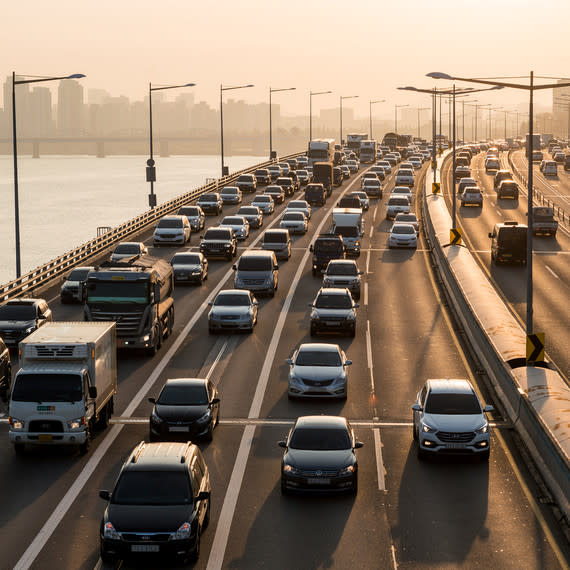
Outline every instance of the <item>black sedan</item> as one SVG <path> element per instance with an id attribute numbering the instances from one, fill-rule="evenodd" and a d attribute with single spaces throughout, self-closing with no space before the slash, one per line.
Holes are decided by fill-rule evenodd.
<path id="1" fill-rule="evenodd" d="M 148 398 L 154 405 L 150 418 L 150 429 L 149 436 L 151 442 L 163 440 L 170 441 L 187 441 L 202 437 L 208 441 L 212 440 L 214 427 L 219 423 L 219 409 L 220 401 L 216 387 L 209 380 L 192 378 L 181 378 L 177 379 L 168 379 L 162 389 L 158 398 Z"/>
<path id="2" fill-rule="evenodd" d="M 356 439 L 354 433 L 346 418 L 338 416 L 300 416 L 289 433 L 286 441 L 280 441 L 278 445 L 285 448 L 281 469 L 281 492 L 285 494 L 292 491 L 333 492 L 346 492 L 357 493 L 358 479 L 358 468 L 355 450 L 364 445 Z"/>

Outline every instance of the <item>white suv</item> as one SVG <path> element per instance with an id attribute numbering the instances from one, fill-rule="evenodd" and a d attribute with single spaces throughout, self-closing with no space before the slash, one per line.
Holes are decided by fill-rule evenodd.
<path id="1" fill-rule="evenodd" d="M 462 454 L 477 455 L 483 460 L 488 460 L 490 449 L 490 428 L 484 413 L 493 411 L 493 406 L 488 405 L 483 408 L 471 383 L 464 379 L 428 379 L 417 396 L 416 403 L 412 405 L 413 415 L 413 437 L 418 443 L 418 456 L 421 460 L 430 454 Z"/>
<path id="2" fill-rule="evenodd" d="M 169 215 L 160 219 L 157 226 L 154 231 L 153 240 L 153 246 L 168 245 L 174 244 L 177 245 L 185 245 L 190 238 L 191 232 L 191 226 L 186 215 Z"/>

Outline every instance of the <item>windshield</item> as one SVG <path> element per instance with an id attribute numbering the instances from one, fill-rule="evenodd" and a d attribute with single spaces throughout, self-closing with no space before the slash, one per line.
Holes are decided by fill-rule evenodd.
<path id="1" fill-rule="evenodd" d="M 229 294 L 218 295 L 214 302 L 214 306 L 250 306 L 250 301 L 249 296 L 246 294 L 231 293 Z"/>
<path id="2" fill-rule="evenodd" d="M 329 265 L 326 272 L 327 275 L 357 275 L 357 269 L 355 265 L 351 264 L 347 264 L 343 263 L 343 264 L 334 263 Z"/>
<path id="3" fill-rule="evenodd" d="M 337 252 L 342 251 L 342 245 L 340 241 L 334 240 L 322 240 L 316 242 L 314 248 L 315 251 L 328 252 Z"/>
<path id="4" fill-rule="evenodd" d="M 189 385 L 167 384 L 162 390 L 156 403 L 164 405 L 178 405 L 182 406 L 199 405 L 205 405 L 209 403 L 206 389 L 204 385 Z"/>
<path id="5" fill-rule="evenodd" d="M 221 229 L 209 229 L 204 236 L 204 240 L 225 240 L 230 239 L 229 232 L 225 230 Z"/>
<path id="6" fill-rule="evenodd" d="M 303 350 L 299 352 L 295 361 L 295 365 L 300 366 L 314 366 L 337 367 L 342 365 L 340 354 L 336 351 Z"/>
<path id="7" fill-rule="evenodd" d="M 238 178 L 237 182 L 252 182 L 252 175 L 240 175 Z"/>
<path id="8" fill-rule="evenodd" d="M 545 207 L 539 207 L 534 209 L 533 213 L 535 221 L 544 220 L 549 220 L 549 221 L 553 219 L 553 211 L 551 208 Z"/>
<path id="9" fill-rule="evenodd" d="M 239 190 L 238 188 L 231 187 L 227 187 L 223 189 L 222 188 L 221 194 L 229 194 L 234 195 L 232 194 L 237 194 Z"/>
<path id="10" fill-rule="evenodd" d="M 70 274 L 68 278 L 69 281 L 84 281 L 91 270 L 92 269 L 74 269 Z"/>
<path id="11" fill-rule="evenodd" d="M 149 299 L 148 288 L 148 283 L 144 282 L 136 282 L 124 280 L 125 281 L 96 281 L 88 282 L 87 289 L 88 303 L 106 302 L 107 303 L 134 303 L 147 304 Z"/>
<path id="12" fill-rule="evenodd" d="M 201 202 L 216 202 L 219 200 L 218 199 L 217 195 L 213 194 L 204 194 L 204 195 L 200 197 L 198 201 Z"/>
<path id="13" fill-rule="evenodd" d="M 269 196 L 259 196 L 257 197 L 256 197 L 252 203 L 252 204 L 259 203 L 265 204 L 271 202 L 271 197 Z"/>
<path id="14" fill-rule="evenodd" d="M 162 229 L 163 228 L 179 228 L 183 227 L 182 220 L 178 219 L 162 219 L 164 220 L 160 220 L 157 227 Z"/>
<path id="15" fill-rule="evenodd" d="M 265 176 L 269 174 L 269 171 L 266 169 L 259 169 L 255 171 L 255 175 Z"/>
<path id="16" fill-rule="evenodd" d="M 178 255 L 173 258 L 171 262 L 172 265 L 184 264 L 187 265 L 200 265 L 200 259 L 199 255 L 195 254 L 181 254 L 183 255 Z"/>
<path id="17" fill-rule="evenodd" d="M 3 305 L 5 306 L 0 307 L 0 320 L 32 320 L 36 318 L 36 308 L 33 306 L 16 305 L 12 306 L 8 305 Z"/>
<path id="18" fill-rule="evenodd" d="M 512 228 L 501 228 L 499 232 L 499 239 L 500 245 L 508 248 L 509 247 L 521 246 L 526 243 L 527 235 L 527 227 L 519 228 Z"/>
<path id="19" fill-rule="evenodd" d="M 442 394 L 431 393 L 426 402 L 425 412 L 431 414 L 444 414 L 448 415 L 459 414 L 481 414 L 481 409 L 478 400 L 475 394 L 463 394 L 441 393 Z"/>
<path id="20" fill-rule="evenodd" d="M 199 215 L 199 211 L 197 207 L 184 207 L 179 210 L 178 214 L 180 215 L 193 216 L 197 216 Z"/>
<path id="21" fill-rule="evenodd" d="M 237 212 L 241 215 L 255 215 L 255 216 L 259 215 L 259 213 L 257 209 L 253 207 L 244 207 L 246 208 L 242 208 Z"/>
<path id="22" fill-rule="evenodd" d="M 297 212 L 292 212 L 288 213 L 285 213 L 283 217 L 283 221 L 304 221 L 305 218 L 303 213 L 301 212 L 295 213 Z"/>
<path id="23" fill-rule="evenodd" d="M 334 230 L 335 235 L 341 235 L 344 237 L 358 237 L 359 233 L 357 227 L 353 226 L 335 226 L 335 232 Z"/>
<path id="24" fill-rule="evenodd" d="M 388 202 L 388 205 L 405 206 L 409 206 L 409 203 L 407 198 L 393 197 L 391 197 Z"/>
<path id="25" fill-rule="evenodd" d="M 287 235 L 284 233 L 280 233 L 266 232 L 264 235 L 263 239 L 264 243 L 286 243 L 287 241 Z"/>
<path id="26" fill-rule="evenodd" d="M 325 149 L 311 149 L 309 152 L 309 157 L 315 159 L 323 159 L 327 160 L 329 156 L 329 151 Z"/>
<path id="27" fill-rule="evenodd" d="M 293 433 L 288 446 L 293 449 L 306 450 L 320 450 L 327 451 L 352 449 L 351 440 L 347 431 L 341 428 L 323 428 L 319 429 L 313 428 L 296 428 Z"/>
<path id="28" fill-rule="evenodd" d="M 244 220 L 242 218 L 238 217 L 225 217 L 222 221 L 221 225 L 238 225 L 240 226 L 244 224 Z"/>
<path id="29" fill-rule="evenodd" d="M 141 249 L 139 244 L 132 244 L 125 243 L 117 245 L 113 253 L 120 254 L 141 254 Z"/>
<path id="30" fill-rule="evenodd" d="M 240 258 L 238 265 L 238 271 L 264 271 L 271 270 L 272 266 L 272 259 L 268 257 L 246 256 Z"/>
<path id="31" fill-rule="evenodd" d="M 295 200 L 297 201 L 290 201 L 287 207 L 288 208 L 297 208 L 306 209 L 308 205 L 305 201 L 301 201 Z"/>
<path id="32" fill-rule="evenodd" d="M 188 476 L 183 470 L 175 471 L 158 470 L 154 471 L 127 471 L 122 474 L 112 495 L 112 503 L 126 505 L 154 505 L 159 506 L 192 504 L 192 496 Z"/>
<path id="33" fill-rule="evenodd" d="M 330 308 L 349 309 L 352 307 L 352 303 L 350 297 L 346 295 L 342 294 L 330 294 L 322 293 L 318 295 L 315 304 L 315 308 Z"/>
<path id="34" fill-rule="evenodd" d="M 77 374 L 38 374 L 22 373 L 17 377 L 11 396 L 13 401 L 28 402 L 77 402 L 82 400 L 82 386 L 81 377 Z"/>
<path id="35" fill-rule="evenodd" d="M 410 234 L 414 234 L 415 236 L 415 230 L 412 226 L 406 225 L 395 224 L 392 228 L 392 234 L 403 234 L 401 235 Z"/>

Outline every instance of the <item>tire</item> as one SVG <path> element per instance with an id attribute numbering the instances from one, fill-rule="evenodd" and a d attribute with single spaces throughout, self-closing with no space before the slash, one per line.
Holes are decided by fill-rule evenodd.
<path id="1" fill-rule="evenodd" d="M 103 563 L 111 565 L 115 564 L 117 560 L 115 556 L 111 555 L 105 551 L 103 547 L 101 545 L 100 550 L 100 557 Z"/>
<path id="2" fill-rule="evenodd" d="M 353 485 L 350 492 L 351 492 L 352 495 L 357 495 L 358 491 L 358 475 L 356 474 L 354 478 Z"/>
<path id="3" fill-rule="evenodd" d="M 82 455 L 86 455 L 88 452 L 90 447 L 91 433 L 89 429 L 87 429 L 85 442 L 79 445 L 79 453 Z"/>
<path id="4" fill-rule="evenodd" d="M 425 451 L 421 449 L 421 448 L 418 444 L 417 456 L 420 461 L 424 461 L 427 460 L 427 456 Z"/>
<path id="5" fill-rule="evenodd" d="M 211 501 L 209 498 L 208 503 L 208 504 L 204 518 L 203 524 L 202 527 L 204 529 L 208 527 L 210 521 L 211 511 Z"/>
<path id="6" fill-rule="evenodd" d="M 111 416 L 111 408 L 112 410 L 111 402 L 112 399 L 107 402 L 99 418 L 97 426 L 99 430 L 104 430 L 109 425 L 109 421 Z"/>
<path id="7" fill-rule="evenodd" d="M 204 437 L 205 441 L 211 442 L 213 439 L 214 422 L 210 422 L 210 425 Z"/>
<path id="8" fill-rule="evenodd" d="M 196 530 L 196 536 L 194 544 L 192 550 L 190 554 L 190 558 L 194 561 L 197 561 L 199 557 L 200 551 L 200 539 L 201 529 L 199 525 L 198 526 Z"/>
<path id="9" fill-rule="evenodd" d="M 317 330 L 315 326 L 311 324 L 310 329 L 310 335 L 311 337 L 315 337 L 317 334 Z"/>
<path id="10" fill-rule="evenodd" d="M 415 423 L 414 418 L 412 418 L 413 426 L 413 440 L 417 442 L 419 438 L 417 427 Z"/>
<path id="11" fill-rule="evenodd" d="M 212 334 L 217 334 L 217 332 L 214 328 L 210 327 L 208 329 L 209 334 L 214 335 Z"/>
<path id="12" fill-rule="evenodd" d="M 281 484 L 280 486 L 282 495 L 288 495 L 289 493 L 289 491 L 286 486 L 282 478 L 281 480 Z"/>
<path id="13" fill-rule="evenodd" d="M 155 335 L 156 341 L 152 346 L 147 348 L 146 352 L 148 356 L 153 357 L 158 351 L 159 345 L 158 334 L 158 333 L 155 329 Z"/>
<path id="14" fill-rule="evenodd" d="M 351 338 L 354 338 L 355 336 L 356 329 L 356 325 L 353 325 L 349 330 L 348 336 Z"/>

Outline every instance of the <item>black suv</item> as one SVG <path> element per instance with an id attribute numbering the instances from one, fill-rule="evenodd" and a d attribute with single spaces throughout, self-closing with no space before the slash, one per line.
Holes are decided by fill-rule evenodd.
<path id="1" fill-rule="evenodd" d="M 218 215 L 222 212 L 223 204 L 222 198 L 219 193 L 209 193 L 201 195 L 195 205 L 200 206 L 205 214 L 214 214 Z"/>
<path id="2" fill-rule="evenodd" d="M 9 351 L 8 347 L 7 347 L 4 342 L 0 337 L 0 397 L 6 398 L 10 388 L 11 384 L 11 363 Z"/>
<path id="3" fill-rule="evenodd" d="M 355 303 L 350 292 L 347 288 L 321 288 L 313 302 L 308 305 L 312 308 L 310 318 L 310 335 L 313 336 L 320 332 L 339 332 L 347 334 L 351 337 L 355 337 L 356 325 L 356 310 L 360 304 Z"/>
<path id="4" fill-rule="evenodd" d="M 35 330 L 49 321 L 52 321 L 52 312 L 47 303 L 44 299 L 24 298 L 10 300 L 5 304 L 0 307 L 0 335 L 7 347 L 16 348 L 19 342 Z"/>
<path id="5" fill-rule="evenodd" d="M 103 563 L 113 563 L 119 559 L 140 556 L 147 560 L 149 556 L 198 559 L 200 548 L 200 535 L 209 523 L 211 490 L 209 472 L 199 448 L 190 442 L 182 443 L 150 443 L 141 442 L 131 453 L 122 468 L 113 491 L 101 490 L 98 496 L 109 501 L 100 526 L 100 553 Z"/>
<path id="6" fill-rule="evenodd" d="M 278 177 L 274 184 L 280 186 L 283 190 L 286 196 L 292 196 L 295 191 L 295 187 L 292 179 L 288 176 L 284 177 Z"/>
<path id="7" fill-rule="evenodd" d="M 306 186 L 305 191 L 304 199 L 312 206 L 324 206 L 326 202 L 327 193 L 325 188 L 322 183 L 311 183 Z"/>
<path id="8" fill-rule="evenodd" d="M 310 250 L 313 254 L 312 259 L 312 272 L 313 276 L 317 275 L 327 268 L 328 262 L 332 259 L 346 259 L 346 251 L 342 236 L 336 236 L 333 234 L 322 234 L 318 236 L 313 245 L 310 246 Z"/>
<path id="9" fill-rule="evenodd" d="M 228 227 L 220 227 L 218 228 L 209 228 L 206 232 L 204 236 L 201 236 L 200 250 L 207 258 L 214 257 L 223 257 L 229 260 L 236 256 L 237 250 L 237 239 L 232 228 Z"/>

